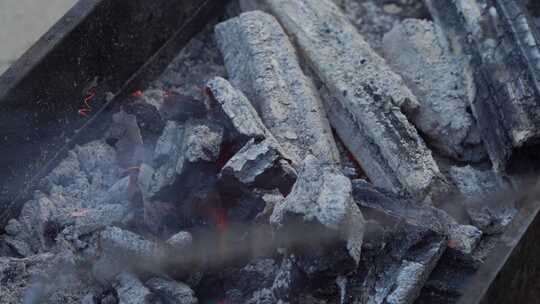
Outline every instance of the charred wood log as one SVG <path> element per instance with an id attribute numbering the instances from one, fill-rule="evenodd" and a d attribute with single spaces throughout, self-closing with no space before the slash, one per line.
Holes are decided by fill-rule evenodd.
<path id="1" fill-rule="evenodd" d="M 334 168 L 317 160 L 312 156 L 307 156 L 298 175 L 298 179 L 291 192 L 285 199 L 277 204 L 270 219 L 271 224 L 275 227 L 277 241 L 285 247 L 289 247 L 300 252 L 298 263 L 302 265 L 304 271 L 310 275 L 335 273 L 339 274 L 355 269 L 359 261 L 364 231 L 364 221 L 362 213 L 353 201 L 350 181 Z M 309 235 L 304 234 L 306 230 L 310 231 Z"/>
<path id="2" fill-rule="evenodd" d="M 364 252 L 358 277 L 351 279 L 347 285 L 346 303 L 368 303 L 381 304 L 385 303 L 400 304 L 414 303 L 424 285 L 446 249 L 446 238 L 428 229 L 404 223 L 400 223 L 395 231 L 388 234 L 383 240 L 384 245 L 378 248 L 373 248 Z"/>
<path id="3" fill-rule="evenodd" d="M 331 1 L 325 0 L 306 1 L 302 0 L 258 0 L 257 2 L 274 14 L 293 38 L 309 66 L 325 85 L 331 96 L 324 101 L 331 123 L 340 137 L 361 165 L 370 179 L 379 186 L 396 191 L 405 191 L 421 199 L 443 190 L 445 182 L 430 152 L 411 123 L 407 119 L 404 113 L 412 114 L 419 106 L 417 99 L 405 85 L 401 77 L 392 72 L 384 60 L 375 53 L 337 7 Z"/>
<path id="4" fill-rule="evenodd" d="M 497 171 L 520 172 L 531 169 L 530 162 L 522 161 L 531 158 L 536 159 L 535 153 L 540 137 L 540 50 L 539 43 L 540 35 L 520 1 L 486 0 L 464 1 L 426 0 L 428 5 L 437 24 L 441 26 L 447 37 L 451 48 L 456 52 L 465 54 L 471 57 L 470 63 L 476 87 L 476 98 L 472 104 L 473 112 L 476 118 L 490 157 Z"/>
<path id="5" fill-rule="evenodd" d="M 287 154 L 292 156 L 293 163 L 297 166 L 307 154 L 312 154 L 321 159 L 334 163 L 339 163 L 339 156 L 327 118 L 324 112 L 321 100 L 311 80 L 305 76 L 299 64 L 297 55 L 287 36 L 276 20 L 271 16 L 261 12 L 250 12 L 217 25 L 215 31 L 218 45 L 224 56 L 227 69 L 231 78 L 231 82 L 245 93 L 259 113 L 264 123 L 276 138 Z"/>
<path id="6" fill-rule="evenodd" d="M 392 30 L 384 35 L 383 42 L 385 57 L 394 70 L 400 74 L 409 88 L 418 98 L 420 105 L 418 111 L 414 116 L 414 122 L 417 127 L 424 135 L 427 143 L 436 149 L 439 153 L 459 161 L 479 162 L 487 158 L 474 118 L 470 110 L 470 103 L 473 97 L 470 89 L 470 80 L 465 77 L 467 68 L 466 59 L 452 54 L 445 46 L 444 40 L 437 33 L 438 27 L 430 21 L 415 19 L 408 19 L 400 23 L 396 24 Z"/>

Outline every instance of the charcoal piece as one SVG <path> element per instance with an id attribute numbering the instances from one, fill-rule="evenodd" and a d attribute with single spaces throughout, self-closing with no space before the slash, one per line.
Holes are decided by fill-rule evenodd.
<path id="1" fill-rule="evenodd" d="M 136 116 L 122 110 L 112 115 L 113 123 L 106 137 L 106 142 L 115 148 L 118 156 L 118 162 L 122 168 L 127 168 L 134 167 L 145 160 L 148 154 L 147 149 L 144 145 L 144 141 L 141 129 L 140 128 Z"/>
<path id="2" fill-rule="evenodd" d="M 137 124 L 141 132 L 142 139 L 145 144 L 154 145 L 156 140 L 160 135 L 162 131 L 165 126 L 165 121 L 163 121 L 156 107 L 152 105 L 145 102 L 135 101 L 136 102 L 127 103 L 122 105 L 123 110 L 128 114 L 132 115 L 136 117 Z"/>
<path id="3" fill-rule="evenodd" d="M 250 139 L 260 140 L 274 137 L 266 127 L 253 106 L 244 94 L 240 91 L 236 89 L 226 80 L 220 77 L 217 77 L 210 80 L 207 84 L 207 88 L 210 94 L 214 115 L 226 128 L 233 138 L 229 141 L 233 141 L 238 150 L 247 143 Z"/>
<path id="4" fill-rule="evenodd" d="M 266 258 L 268 259 L 256 259 L 240 269 L 232 269 L 228 275 L 228 279 L 225 283 L 225 290 L 237 290 L 239 293 L 235 297 L 244 301 L 251 298 L 253 294 L 260 290 L 271 288 L 272 285 L 279 267 L 273 259 Z"/>
<path id="5" fill-rule="evenodd" d="M 331 163 L 339 163 L 339 156 L 321 100 L 311 79 L 307 78 L 300 67 L 295 50 L 279 23 L 270 15 L 260 12 L 248 12 L 217 25 L 215 29 L 217 44 L 221 51 L 233 85 L 243 91 L 261 116 L 262 120 L 283 148 L 286 154 L 292 157 L 293 164 L 298 165 L 308 154 L 312 154 L 319 158 Z"/>
<path id="6" fill-rule="evenodd" d="M 456 1 L 430 0 L 426 2 L 436 23 L 443 29 L 454 52 L 470 57 L 471 76 L 476 84 L 476 98 L 472 104 L 472 108 L 489 155 L 496 171 L 521 172 L 537 169 L 532 160 L 537 160 L 537 149 L 540 136 L 540 108 L 537 103 L 540 96 L 540 54 L 538 29 L 520 1 L 491 0 L 487 1 Z"/>
<path id="7" fill-rule="evenodd" d="M 255 221 L 258 223 L 265 224 L 269 223 L 270 218 L 275 206 L 279 203 L 284 200 L 284 196 L 277 190 L 272 191 L 261 194 L 261 198 L 264 203 L 264 208 L 260 213 L 256 215 Z"/>
<path id="8" fill-rule="evenodd" d="M 271 288 L 276 300 L 281 301 L 285 303 L 294 303 L 295 298 L 299 292 L 301 287 L 301 279 L 302 281 L 300 270 L 296 265 L 296 258 L 294 255 L 290 255 L 283 258 L 282 262 L 279 269 L 276 274 L 274 281 Z"/>
<path id="9" fill-rule="evenodd" d="M 159 273 L 162 271 L 161 266 L 166 253 L 164 249 L 154 242 L 147 240 L 135 233 L 115 227 L 108 227 L 99 234 L 99 260 L 94 264 L 92 269 L 94 277 L 101 281 L 109 281 L 124 270 L 136 271 L 146 273 Z"/>
<path id="10" fill-rule="evenodd" d="M 268 139 L 258 142 L 252 139 L 229 160 L 222 169 L 219 178 L 222 191 L 228 193 L 233 196 L 239 192 L 248 192 L 256 188 L 264 189 L 268 190 L 277 189 L 284 195 L 289 194 L 296 179 L 296 172 L 286 159 L 280 152 L 274 141 Z"/>
<path id="11" fill-rule="evenodd" d="M 167 121 L 165 126 L 161 135 L 157 141 L 154 150 L 154 162 L 159 166 L 163 164 L 174 167 L 173 163 L 174 164 L 177 162 L 182 144 L 184 132 L 183 126 L 174 121 Z"/>
<path id="12" fill-rule="evenodd" d="M 77 237 L 97 231 L 116 224 L 120 224 L 126 215 L 127 215 L 129 206 L 116 204 L 110 205 L 102 205 L 94 208 L 81 210 L 74 214 L 74 219 L 73 223 L 75 235 Z"/>
<path id="13" fill-rule="evenodd" d="M 189 192 L 194 192 L 198 189 L 206 188 L 207 184 L 213 184 L 213 176 L 218 172 L 214 161 L 218 159 L 223 138 L 223 128 L 210 122 L 195 120 L 187 123 L 183 131 L 172 122 L 168 123 L 165 129 L 166 133 L 158 140 L 156 159 L 163 164 L 156 169 L 143 164 L 139 170 L 138 182 L 144 198 L 148 200 L 154 200 L 173 201 Z"/>
<path id="14" fill-rule="evenodd" d="M 292 36 L 307 64 L 324 85 L 329 94 L 329 98 L 324 98 L 325 106 L 331 123 L 337 133 L 371 180 L 377 185 L 393 191 L 407 192 L 421 200 L 439 196 L 446 191 L 446 184 L 433 157 L 414 127 L 407 119 L 406 115 L 413 116 L 419 105 L 417 99 L 405 85 L 403 79 L 391 70 L 385 61 L 375 53 L 337 7 L 329 0 L 262 0 L 256 2 L 265 4 L 271 13 L 281 22 L 288 34 Z"/>
<path id="15" fill-rule="evenodd" d="M 281 202 L 276 205 L 270 219 L 271 224 L 275 226 L 278 242 L 283 242 L 286 247 L 305 249 L 306 261 L 315 260 L 322 262 L 310 272 L 315 273 L 323 266 L 324 270 L 341 271 L 343 267 L 333 270 L 328 267 L 326 262 L 339 263 L 349 269 L 354 269 L 359 261 L 364 230 L 364 220 L 360 210 L 353 200 L 350 181 L 333 166 L 323 163 L 312 156 L 307 156 L 298 175 L 298 179 L 289 195 Z M 310 253 L 316 253 L 314 258 L 310 260 Z M 307 236 L 304 231 L 311 231 Z"/>
<path id="16" fill-rule="evenodd" d="M 197 304 L 198 301 L 193 290 L 187 285 L 183 283 L 164 279 L 155 277 L 149 280 L 144 284 L 151 289 L 153 293 L 155 293 L 162 304 Z"/>
<path id="17" fill-rule="evenodd" d="M 248 304 L 272 304 L 276 303 L 276 300 L 271 290 L 267 289 L 263 289 L 257 291 L 253 293 L 253 295 L 249 300 L 244 303 Z"/>
<path id="18" fill-rule="evenodd" d="M 404 220 L 410 224 L 428 228 L 436 232 L 446 236 L 450 239 L 454 249 L 466 255 L 470 255 L 477 245 L 481 238 L 482 232 L 473 226 L 467 225 L 460 225 L 457 221 L 444 211 L 434 207 L 421 205 L 411 200 L 375 187 L 364 180 L 356 180 L 352 182 L 353 196 L 356 202 L 363 207 L 375 209 L 396 218 Z"/>
<path id="19" fill-rule="evenodd" d="M 517 193 L 506 183 L 496 176 L 496 174 L 491 170 L 482 171 L 469 166 L 463 167 L 451 167 L 449 173 L 452 179 L 457 186 L 463 198 L 463 204 L 473 224 L 485 233 L 490 234 L 501 233 L 504 229 L 511 221 L 517 212 L 516 203 Z"/>
<path id="20" fill-rule="evenodd" d="M 473 98 L 473 92 L 469 88 L 474 85 L 465 77 L 467 68 L 466 59 L 452 54 L 438 35 L 439 29 L 430 21 L 415 19 L 408 19 L 395 25 L 393 29 L 384 36 L 383 41 L 385 58 L 393 69 L 402 76 L 406 84 L 418 98 L 420 105 L 417 112 L 413 116 L 413 122 L 432 145 L 441 153 L 456 160 L 478 162 L 487 158 L 474 118 L 470 112 L 470 103 Z"/>
<path id="21" fill-rule="evenodd" d="M 414 303 L 425 283 L 446 249 L 447 238 L 428 229 L 402 223 L 397 226 L 397 229 L 386 237 L 385 244 L 376 254 L 366 256 L 362 258 L 361 267 L 362 271 L 360 277 L 348 282 L 347 294 L 352 298 L 350 304 L 362 300 L 361 303 L 408 303 Z"/>
<path id="22" fill-rule="evenodd" d="M 116 278 L 116 280 L 113 285 L 118 295 L 118 304 L 150 304 L 152 300 L 152 294 L 149 289 L 145 287 L 139 279 L 134 275 L 130 273 L 126 272 L 121 272 Z"/>
<path id="23" fill-rule="evenodd" d="M 168 244 L 177 250 L 189 250 L 190 248 L 193 244 L 193 237 L 190 232 L 184 231 L 180 231 L 169 238 L 166 242 Z"/>
<path id="24" fill-rule="evenodd" d="M 195 98 L 191 96 L 173 92 L 168 96 L 164 97 L 163 102 L 160 108 L 160 112 L 163 117 L 169 120 L 172 120 L 180 122 L 185 122 L 189 120 L 194 118 L 198 119 L 202 119 L 206 117 L 207 111 L 205 103 L 201 100 Z"/>

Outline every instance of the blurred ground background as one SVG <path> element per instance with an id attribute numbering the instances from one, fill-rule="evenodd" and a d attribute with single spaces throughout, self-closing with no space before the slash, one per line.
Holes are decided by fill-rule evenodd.
<path id="1" fill-rule="evenodd" d="M 63 15 L 78 1 L 76 0 L 0 0 L 0 75 L 20 56 Z"/>

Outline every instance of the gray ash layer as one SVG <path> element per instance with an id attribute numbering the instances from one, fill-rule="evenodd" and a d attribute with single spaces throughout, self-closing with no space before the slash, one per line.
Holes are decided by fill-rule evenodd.
<path id="1" fill-rule="evenodd" d="M 15 303 L 111 303 L 192 304 L 213 302 L 232 303 L 428 303 L 435 298 L 443 303 L 454 303 L 516 212 L 511 189 L 502 175 L 485 164 L 470 166 L 485 157 L 475 129 L 475 115 L 468 112 L 467 80 L 447 71 L 468 69 L 460 55 L 448 52 L 431 22 L 402 19 L 427 17 L 421 0 L 335 0 L 345 14 L 328 0 L 260 0 L 238 2 L 227 8 L 232 18 L 244 8 L 262 7 L 275 13 L 275 18 L 263 12 L 245 13 L 218 26 L 214 38 L 214 23 L 190 41 L 160 78 L 155 80 L 140 97 L 131 97 L 114 116 L 103 138 L 76 147 L 40 184 L 18 218 L 11 220 L 0 240 L 0 304 Z M 419 201 L 431 193 L 445 194 L 451 182 L 461 202 L 448 208 L 441 199 Z M 444 178 L 432 156 L 432 148 L 461 162 L 451 163 Z M 290 111 L 291 117 L 277 121 L 261 103 L 276 111 Z M 328 28 L 303 16 L 304 12 L 326 18 Z M 466 216 L 458 219 L 438 207 L 450 209 L 462 208 Z M 415 63 L 408 66 L 403 54 L 409 54 Z M 371 181 L 355 179 L 364 171 Z M 391 183 L 380 182 L 379 169 Z M 366 62 L 360 63 L 353 58 L 359 53 Z M 331 50 L 344 56 L 334 59 Z M 338 148 L 330 128 L 335 130 Z M 377 133 L 381 125 L 387 132 Z"/>

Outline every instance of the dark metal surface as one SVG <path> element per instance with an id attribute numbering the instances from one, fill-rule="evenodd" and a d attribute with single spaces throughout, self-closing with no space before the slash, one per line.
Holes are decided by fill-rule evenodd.
<path id="1" fill-rule="evenodd" d="M 0 78 L 0 228 L 4 227 L 7 221 L 17 214 L 19 207 L 26 197 L 33 183 L 47 164 L 51 165 L 67 147 L 68 143 L 74 144 L 77 136 L 91 136 L 94 129 L 99 128 L 99 109 L 105 105 L 105 91 L 119 95 L 141 87 L 148 80 L 158 75 L 184 44 L 205 26 L 212 16 L 220 14 L 226 0 L 81 0 L 7 71 Z M 85 88 L 97 79 L 97 95 L 92 101 L 94 119 L 79 116 L 78 111 L 82 106 Z"/>
<path id="2" fill-rule="evenodd" d="M 458 304 L 475 304 L 540 303 L 540 218 L 539 214 L 540 208 L 540 190 L 538 186 L 526 199 L 524 204 L 505 233 L 501 237 L 499 242 L 490 255 L 471 280 L 466 291 Z"/>

